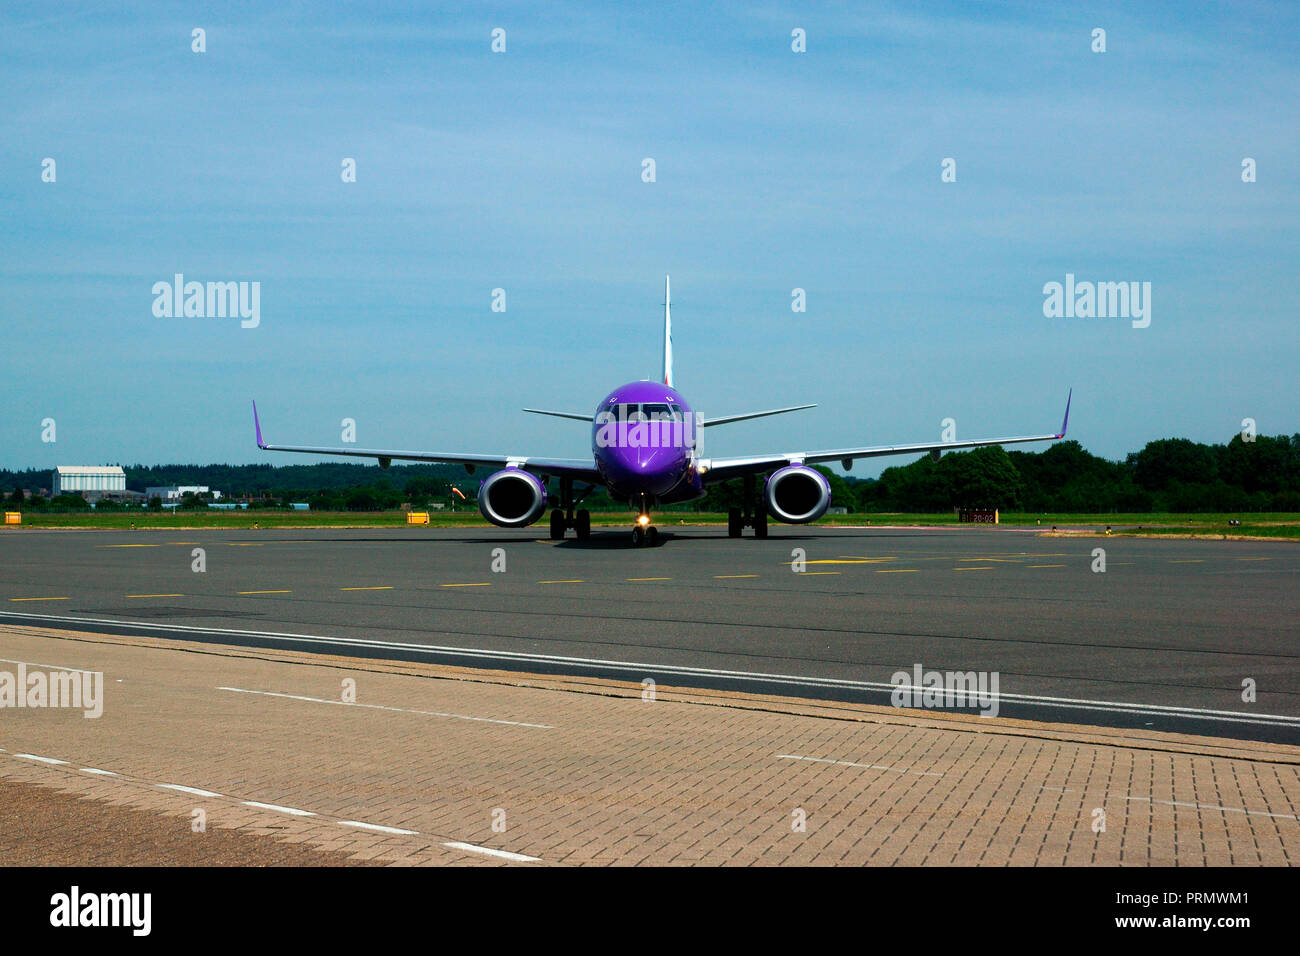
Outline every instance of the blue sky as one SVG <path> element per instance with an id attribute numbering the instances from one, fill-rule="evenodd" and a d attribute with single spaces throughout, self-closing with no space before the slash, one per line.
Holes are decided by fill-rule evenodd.
<path id="1" fill-rule="evenodd" d="M 588 452 L 582 424 L 521 414 L 522 405 L 585 411 L 617 383 L 658 375 L 664 273 L 672 273 L 677 385 L 706 416 L 815 401 L 819 409 L 709 432 L 705 454 L 736 454 L 938 439 L 943 418 L 955 418 L 958 439 L 1055 430 L 1068 386 L 1076 389 L 1070 434 L 1095 453 L 1117 458 L 1159 436 L 1225 442 L 1249 416 L 1263 434 L 1298 433 L 1300 152 L 1300 7 L 1290 4 L 1027 4 L 444 4 L 414 12 L 404 4 L 51 5 L 12 3 L 0 8 L 0 273 L 5 295 L 0 467 L 268 460 L 253 447 L 249 400 L 256 397 L 270 441 L 338 445 L 341 418 L 355 418 L 360 446 L 575 456 Z M 155 318 L 151 287 L 180 271 L 193 280 L 261 282 L 261 325 L 245 330 L 235 318 Z M 1042 286 L 1069 273 L 1082 280 L 1151 282 L 1152 323 L 1044 317 Z M 853 471 L 866 476 L 907 459 L 876 459 Z M 342 158 L 356 158 L 357 182 L 340 181 Z M 1258 182 L 1241 182 L 1242 158 L 1256 159 Z M 506 29 L 506 53 L 490 52 L 492 28 Z M 939 181 L 943 158 L 956 159 L 957 182 Z M 191 52 L 192 28 L 206 29 L 206 53 Z M 807 53 L 791 52 L 793 28 L 807 31 Z M 806 289 L 807 312 L 790 310 L 793 288 Z M 1106 53 L 1091 52 L 1093 28 L 1106 29 Z M 56 183 L 41 182 L 43 158 L 56 159 Z M 643 158 L 656 160 L 657 182 L 641 182 Z M 57 443 L 41 442 L 43 419 L 56 420 Z M 507 312 L 490 311 L 496 287 L 507 290 Z"/>

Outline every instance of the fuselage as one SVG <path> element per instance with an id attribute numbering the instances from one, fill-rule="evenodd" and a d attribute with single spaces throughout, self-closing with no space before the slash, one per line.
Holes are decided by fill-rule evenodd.
<path id="1" fill-rule="evenodd" d="M 657 504 L 695 500 L 706 493 L 696 464 L 700 433 L 698 417 L 680 393 L 666 385 L 643 381 L 623 385 L 608 394 L 598 406 L 593 417 L 592 449 L 598 472 L 612 496 L 644 511 Z"/>

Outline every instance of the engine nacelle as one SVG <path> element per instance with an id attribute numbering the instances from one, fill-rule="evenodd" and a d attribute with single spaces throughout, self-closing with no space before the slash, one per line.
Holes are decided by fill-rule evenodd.
<path id="1" fill-rule="evenodd" d="M 765 503 L 770 515 L 780 522 L 798 524 L 814 521 L 824 515 L 831 503 L 831 493 L 829 484 L 821 473 L 805 465 L 789 465 L 778 470 L 767 479 L 764 490 Z"/>
<path id="2" fill-rule="evenodd" d="M 481 514 L 492 524 L 503 527 L 524 527 L 536 522 L 546 509 L 547 495 L 545 486 L 537 477 L 519 468 L 507 468 L 491 475 L 481 484 L 477 498 Z"/>

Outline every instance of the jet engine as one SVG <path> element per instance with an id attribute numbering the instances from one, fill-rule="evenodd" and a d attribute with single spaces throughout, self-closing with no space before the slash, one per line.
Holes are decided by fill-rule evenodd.
<path id="1" fill-rule="evenodd" d="M 768 512 L 776 519 L 785 523 L 800 524 L 817 520 L 826 512 L 831 502 L 830 486 L 823 475 L 817 471 L 804 465 L 789 465 L 776 471 L 767 479 L 764 490 L 764 496 Z"/>
<path id="2" fill-rule="evenodd" d="M 493 474 L 481 483 L 477 498 L 481 513 L 489 522 L 502 527 L 524 527 L 536 522 L 546 509 L 547 495 L 545 485 L 537 477 L 519 468 L 508 468 Z"/>

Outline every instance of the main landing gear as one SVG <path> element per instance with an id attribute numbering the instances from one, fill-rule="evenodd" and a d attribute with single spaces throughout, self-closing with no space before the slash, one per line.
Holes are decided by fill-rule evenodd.
<path id="1" fill-rule="evenodd" d="M 588 495 L 594 486 L 589 486 L 576 501 L 573 494 L 573 482 L 571 478 L 560 478 L 559 508 L 552 510 L 550 517 L 550 540 L 563 540 L 568 529 L 574 529 L 579 540 L 587 540 L 590 536 L 590 512 L 585 509 L 575 510 L 575 505 Z"/>
<path id="2" fill-rule="evenodd" d="M 744 527 L 753 527 L 755 538 L 768 538 L 768 514 L 762 502 L 756 501 L 754 477 L 751 473 L 743 478 L 743 509 L 730 509 L 728 515 L 728 536 L 734 538 L 742 537 Z"/>

